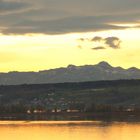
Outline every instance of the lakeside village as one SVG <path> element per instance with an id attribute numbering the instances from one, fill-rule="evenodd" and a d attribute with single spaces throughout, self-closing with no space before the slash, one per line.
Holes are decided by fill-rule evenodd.
<path id="1" fill-rule="evenodd" d="M 10 114 L 14 113 L 16 114 L 20 113 L 29 114 L 33 114 L 54 113 L 83 113 L 102 112 L 140 112 L 140 108 L 134 105 L 134 104 L 127 106 L 117 105 L 119 106 L 114 106 L 111 104 L 96 104 L 92 102 L 86 102 L 74 99 L 67 98 L 61 97 L 56 97 L 55 93 L 49 93 L 48 92 L 47 97 L 34 98 L 29 101 L 24 101 L 26 100 L 19 99 L 15 101 L 3 104 L 0 105 L 0 114 Z"/>

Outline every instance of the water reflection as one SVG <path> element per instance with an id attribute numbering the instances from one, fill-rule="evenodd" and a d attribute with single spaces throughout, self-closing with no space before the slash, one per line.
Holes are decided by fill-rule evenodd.
<path id="1" fill-rule="evenodd" d="M 47 121 L 36 121 L 32 122 L 26 121 L 3 121 L 1 122 L 0 123 L 0 138 L 4 140 L 72 140 L 70 139 L 77 140 L 94 140 L 92 139 L 99 140 L 139 140 L 140 138 L 140 123 L 135 123 L 117 122 L 113 122 L 93 121 Z"/>

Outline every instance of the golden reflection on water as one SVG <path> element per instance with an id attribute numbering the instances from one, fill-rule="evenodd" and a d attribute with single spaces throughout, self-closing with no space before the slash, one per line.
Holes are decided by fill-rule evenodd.
<path id="1" fill-rule="evenodd" d="M 73 121 L 53 121 L 43 122 L 45 121 L 40 122 L 36 121 L 32 122 L 14 121 L 15 122 L 9 121 L 1 121 L 0 124 L 0 139 L 3 140 L 140 140 L 140 123 L 124 123 L 118 122 L 114 123 L 100 122 L 94 122 L 86 121 L 88 122 L 77 121 L 79 122 Z"/>

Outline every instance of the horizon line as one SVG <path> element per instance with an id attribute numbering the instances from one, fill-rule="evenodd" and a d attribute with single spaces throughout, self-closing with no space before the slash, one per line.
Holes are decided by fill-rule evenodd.
<path id="1" fill-rule="evenodd" d="M 100 62 L 93 64 L 78 65 L 73 64 L 69 64 L 66 66 L 62 66 L 54 68 L 46 69 L 39 70 L 35 71 L 31 70 L 32 71 L 28 70 L 30 71 L 22 71 L 18 70 L 20 71 L 16 70 L 4 72 L 0 72 L 0 74 L 13 73 L 15 72 L 20 73 L 26 73 L 30 72 L 37 73 L 45 71 L 53 70 L 63 68 L 68 68 L 70 66 L 81 67 L 88 66 L 92 66 L 99 65 L 101 63 L 106 63 L 112 67 L 115 68 L 119 67 L 125 70 L 132 69 L 130 68 L 135 68 L 139 70 L 140 70 L 140 68 L 133 66 L 126 68 L 125 68 L 122 66 L 114 66 L 109 63 L 110 62 L 104 61 L 100 61 Z"/>

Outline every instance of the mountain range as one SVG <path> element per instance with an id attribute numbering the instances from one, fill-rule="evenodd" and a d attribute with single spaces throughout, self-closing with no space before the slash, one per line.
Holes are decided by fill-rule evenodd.
<path id="1" fill-rule="evenodd" d="M 51 83 L 56 83 L 75 82 L 80 82 L 93 81 L 110 80 L 129 79 L 140 79 L 140 69 L 133 67 L 126 69 L 125 69 L 121 67 L 114 67 L 109 64 L 106 62 L 103 61 L 95 65 L 87 65 L 81 66 L 69 65 L 66 67 L 59 68 L 47 70 L 36 72 L 16 72 L 0 73 L 0 85 L 11 85 L 28 84 L 32 84 Z"/>

